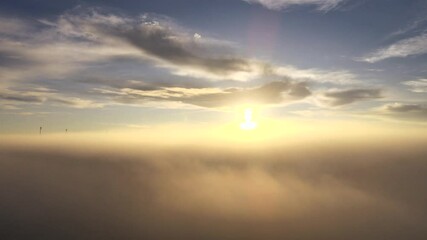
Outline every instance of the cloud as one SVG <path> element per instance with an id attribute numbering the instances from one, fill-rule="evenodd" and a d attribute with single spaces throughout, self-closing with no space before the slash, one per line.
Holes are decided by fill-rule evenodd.
<path id="1" fill-rule="evenodd" d="M 176 87 L 180 85 L 172 82 L 159 81 L 153 82 L 148 83 L 143 80 L 128 80 L 112 78 L 96 77 L 90 78 L 83 78 L 78 80 L 79 83 L 83 83 L 93 85 L 97 88 L 102 87 L 107 87 L 117 89 L 122 89 L 127 88 L 136 90 L 147 91 L 159 90 L 163 87 Z M 196 88 L 197 84 L 190 85 L 184 86 L 187 88 Z M 182 86 L 186 84 L 181 84 Z"/>
<path id="2" fill-rule="evenodd" d="M 401 28 L 394 32 L 390 34 L 389 38 L 396 37 L 408 34 L 409 33 L 418 33 L 423 32 L 423 30 L 426 26 L 427 21 L 427 17 L 423 16 L 417 18 L 413 21 L 407 24 L 405 27 Z"/>
<path id="3" fill-rule="evenodd" d="M 5 101 L 8 102 L 12 102 L 31 103 L 41 103 L 45 101 L 46 99 L 45 97 L 34 94 L 30 92 L 19 94 L 18 94 L 15 92 L 0 92 L 0 99 Z"/>
<path id="4" fill-rule="evenodd" d="M 378 113 L 385 115 L 398 118 L 403 119 L 422 120 L 423 121 L 427 120 L 427 105 L 425 104 L 413 103 L 388 103 L 390 104 L 386 104 L 378 109 Z"/>
<path id="5" fill-rule="evenodd" d="M 421 93 L 427 93 L 427 79 L 417 79 L 419 80 L 408 81 L 401 83 L 403 84 L 410 87 L 410 89 L 412 92 Z"/>
<path id="6" fill-rule="evenodd" d="M 279 67 L 272 68 L 272 72 L 277 75 L 282 76 L 288 77 L 294 79 L 298 79 L 315 82 L 316 83 L 329 83 L 341 85 L 350 84 L 355 84 L 361 82 L 356 75 L 348 71 L 342 70 L 335 71 L 333 70 L 309 69 L 301 69 L 291 66 L 279 66 Z"/>
<path id="7" fill-rule="evenodd" d="M 340 3 L 344 2 L 344 0 L 243 0 L 251 4 L 255 3 L 260 4 L 269 9 L 274 10 L 279 10 L 287 8 L 296 5 L 312 5 L 317 6 L 317 10 L 325 12 L 329 11 L 336 8 Z"/>
<path id="8" fill-rule="evenodd" d="M 325 104 L 329 106 L 340 106 L 349 104 L 360 101 L 373 100 L 383 98 L 381 89 L 365 89 L 359 88 L 361 89 L 347 89 L 343 90 L 339 89 L 333 89 L 323 93 L 318 98 L 321 104 Z"/>
<path id="9" fill-rule="evenodd" d="M 311 95 L 310 90 L 306 87 L 304 83 L 293 83 L 286 81 L 281 81 L 279 82 L 271 82 L 260 87 L 252 89 L 229 89 L 220 93 L 213 93 L 194 96 L 183 101 L 185 102 L 204 107 L 220 107 L 243 104 L 279 104 L 286 100 L 291 101 L 299 100 Z"/>
<path id="10" fill-rule="evenodd" d="M 98 103 L 91 100 L 74 97 L 68 97 L 55 91 L 51 89 L 43 88 L 34 88 L 33 90 L 29 90 L 24 88 L 25 89 L 14 90 L 6 89 L 0 90 L 0 103 L 3 105 L 9 106 L 5 109 L 15 110 L 20 109 L 15 106 L 25 104 L 58 104 L 69 107 L 78 108 L 99 108 L 104 106 L 104 104 Z"/>
<path id="11" fill-rule="evenodd" d="M 68 142 L 62 143 L 56 135 L 52 142 L 45 143 L 45 137 L 35 139 L 39 144 L 24 141 L 19 144 L 3 141 L 0 147 L 0 186 L 1 192 L 0 207 L 0 224 L 4 228 L 3 239 L 53 239 L 226 239 L 231 236 L 235 239 L 263 239 L 282 240 L 284 235 L 290 239 L 310 240 L 317 239 L 377 240 L 379 236 L 392 240 L 414 239 L 421 240 L 426 237 L 427 207 L 425 203 L 427 190 L 422 183 L 427 182 L 427 170 L 425 141 L 408 141 L 402 138 L 379 141 L 364 139 L 364 143 L 330 142 L 320 145 L 285 145 L 275 149 L 239 148 L 239 151 L 218 147 L 213 149 L 208 147 L 189 148 L 137 146 L 133 148 L 125 144 L 116 147 L 87 144 L 80 141 L 75 145 Z"/>
<path id="12" fill-rule="evenodd" d="M 357 77 L 348 71 L 331 71 L 316 69 L 301 69 L 291 66 L 279 66 L 240 55 L 232 43 L 203 36 L 182 27 L 165 17 L 147 14 L 137 17 L 130 17 L 106 12 L 98 8 L 83 9 L 78 8 L 60 15 L 55 21 L 40 20 L 35 23 L 29 23 L 29 35 L 18 40 L 13 32 L 6 34 L 4 38 L 0 39 L 0 66 L 16 62 L 15 68 L 6 67 L 0 70 L 0 76 L 11 81 L 26 79 L 45 78 L 63 78 L 67 75 L 87 68 L 89 64 L 111 61 L 116 58 L 126 58 L 138 61 L 146 59 L 150 60 L 158 67 L 167 68 L 175 75 L 214 80 L 230 80 L 245 81 L 264 77 L 272 73 L 293 78 L 341 84 L 348 83 L 354 83 Z"/>
<path id="13" fill-rule="evenodd" d="M 197 33 L 193 34 L 169 21 L 146 14 L 139 18 L 129 18 L 111 14 L 102 14 L 93 10 L 82 11 L 78 14 L 70 13 L 62 15 L 58 21 L 57 27 L 62 34 L 71 37 L 76 37 L 105 44 L 117 44 L 133 47 L 141 56 L 154 60 L 161 66 L 173 69 L 176 74 L 196 76 L 201 78 L 222 79 L 245 80 L 259 76 L 262 72 L 263 65 L 255 61 L 232 54 L 232 49 L 226 43 L 213 39 L 203 38 Z M 215 53 L 215 49 L 224 53 L 228 50 L 229 53 L 220 55 Z"/>
<path id="14" fill-rule="evenodd" d="M 28 34 L 28 32 L 32 31 L 33 30 L 31 26 L 28 22 L 21 19 L 8 17 L 0 17 L 0 36 L 3 35 L 7 35 L 11 34 L 19 36 L 24 36 Z"/>
<path id="15" fill-rule="evenodd" d="M 254 88 L 245 88 L 247 89 L 237 88 L 224 89 L 216 88 L 191 88 L 169 87 L 165 87 L 157 89 L 145 90 L 126 88 L 115 90 L 101 89 L 97 89 L 97 92 L 112 96 L 115 101 L 122 103 L 136 103 L 143 104 L 149 101 L 162 101 L 179 102 L 193 105 L 201 107 L 214 108 L 246 104 L 278 104 L 287 101 L 292 101 L 299 100 L 311 95 L 310 90 L 306 87 L 305 83 L 294 83 L 290 81 L 276 81 Z"/>
<path id="16" fill-rule="evenodd" d="M 51 102 L 56 103 L 70 107 L 75 108 L 83 109 L 94 108 L 101 108 L 105 106 L 106 105 L 102 103 L 98 103 L 88 99 L 84 99 L 75 97 L 70 97 L 58 96 L 50 99 Z"/>
<path id="17" fill-rule="evenodd" d="M 310 83 L 351 84 L 360 82 L 355 74 L 344 70 L 301 69 L 290 65 L 281 66 L 241 55 L 232 43 L 210 37 L 183 27 L 166 17 L 157 15 L 145 14 L 137 17 L 115 14 L 101 8 L 84 8 L 78 7 L 59 16 L 55 19 L 42 19 L 35 21 L 4 18 L 0 41 L 0 85 L 2 89 L 14 89 L 25 88 L 26 93 L 22 90 L 13 93 L 15 99 L 11 101 L 10 93 L 3 93 L 3 102 L 14 105 L 21 104 L 26 100 L 35 104 L 58 105 L 79 108 L 100 107 L 117 103 L 126 104 L 145 103 L 149 101 L 161 105 L 165 102 L 190 105 L 202 107 L 222 107 L 227 103 L 250 102 L 262 104 L 273 104 L 301 99 L 311 94 L 306 85 Z M 39 96 L 31 96 L 32 89 L 24 86 L 28 84 L 35 86 L 50 86 L 58 92 Z M 252 88 L 256 82 L 267 83 L 266 79 L 271 79 L 273 87 L 263 86 Z M 96 86 L 94 91 L 77 83 L 89 83 Z M 25 35 L 18 35 L 13 29 L 25 29 Z M 162 72 L 163 76 L 151 77 L 152 73 Z M 162 68 L 162 71 L 154 70 L 153 67 Z M 219 80 L 224 82 L 219 83 L 210 80 Z M 281 79 L 289 79 L 279 84 Z"/>
<path id="18" fill-rule="evenodd" d="M 101 44 L 97 44 L 85 41 L 78 41 L 64 40 L 62 36 L 57 36 L 56 29 L 50 29 L 40 32 L 34 32 L 32 36 L 25 39 L 15 40 L 13 35 L 0 39 L 0 76 L 4 82 L 16 84 L 23 82 L 30 82 L 40 78 L 57 79 L 62 79 L 80 70 L 87 68 L 89 64 L 107 61 L 117 57 L 125 57 L 134 58 L 140 55 L 132 49 L 123 47 L 118 47 Z"/>
<path id="19" fill-rule="evenodd" d="M 359 59 L 359 60 L 368 62 L 373 63 L 387 59 L 391 58 L 402 57 L 400 58 L 411 56 L 422 55 L 427 53 L 427 32 L 422 34 L 414 37 L 401 40 L 387 47 L 382 48 L 375 51 Z"/>

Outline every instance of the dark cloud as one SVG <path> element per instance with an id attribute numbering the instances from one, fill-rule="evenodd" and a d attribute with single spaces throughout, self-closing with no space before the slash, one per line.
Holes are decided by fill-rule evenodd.
<path id="1" fill-rule="evenodd" d="M 214 74 L 223 75 L 225 76 L 231 73 L 244 71 L 251 71 L 251 65 L 246 59 L 234 57 L 220 57 L 216 58 L 207 56 L 202 56 L 192 50 L 197 43 L 199 48 L 208 47 L 191 40 L 183 40 L 175 33 L 168 29 L 157 25 L 143 24 L 141 25 L 132 27 L 131 29 L 119 28 L 113 33 L 118 37 L 124 39 L 144 52 L 149 55 L 180 66 L 186 66 L 200 68 Z"/>
<path id="2" fill-rule="evenodd" d="M 359 101 L 363 101 L 383 98 L 381 89 L 352 89 L 340 90 L 337 89 L 324 92 L 320 100 L 324 103 L 331 106 L 339 106 L 353 103 Z"/>
<path id="3" fill-rule="evenodd" d="M 10 92 L 0 92 L 0 98 L 1 100 L 18 102 L 29 103 L 41 103 L 45 101 L 46 99 L 46 97 L 28 94 L 29 93 Z"/>
<path id="4" fill-rule="evenodd" d="M 225 79 L 230 78 L 249 78 L 254 77 L 266 68 L 266 64 L 258 62 L 233 54 L 234 49 L 224 42 L 191 34 L 167 20 L 149 15 L 145 15 L 140 18 L 128 18 L 123 16 L 103 13 L 97 9 L 80 9 L 80 12 L 75 11 L 62 15 L 58 23 L 57 27 L 62 34 L 69 37 L 110 44 L 114 41 L 129 45 L 141 51 L 141 57 L 146 54 L 146 57 L 158 60 L 162 65 L 166 65 L 173 68 L 182 74 L 196 74 L 200 77 L 211 75 L 216 77 Z M 244 77 L 239 75 L 249 75 Z"/>
<path id="5" fill-rule="evenodd" d="M 59 144 L 56 140 L 54 145 L 34 144 L 1 144 L 0 151 L 0 212 L 1 239 L 7 240 L 34 239 L 210 239 L 261 239 L 282 240 L 284 236 L 290 239 L 318 239 L 375 240 L 379 239 L 398 240 L 424 240 L 427 235 L 427 191 L 423 184 L 427 181 L 427 164 L 425 160 L 427 153 L 424 142 L 404 141 L 400 139 L 394 143 L 344 144 L 340 143 L 304 146 L 285 146 L 275 149 L 236 151 L 223 148 L 145 148 L 140 146 L 136 149 L 121 146 L 120 149 L 87 145 L 83 148 Z"/>
<path id="6" fill-rule="evenodd" d="M 410 112 L 423 112 L 427 111 L 427 107 L 419 104 L 388 104 L 390 105 L 386 105 L 385 109 L 391 112 L 397 112 L 401 113 Z"/>
<path id="7" fill-rule="evenodd" d="M 390 103 L 392 104 L 387 104 L 381 107 L 380 109 L 380 113 L 395 117 L 406 119 L 422 120 L 426 120 L 427 118 L 427 105 L 423 104 L 418 104 L 398 103 Z"/>
<path id="8" fill-rule="evenodd" d="M 31 91 L 25 88 L 20 89 L 10 90 L 4 92 L 0 92 L 0 103 L 7 103 L 11 105 L 22 104 L 22 103 L 31 104 L 47 103 L 54 104 L 59 104 L 65 106 L 77 108 L 96 108 L 101 107 L 104 105 L 93 101 L 88 99 L 84 99 L 76 97 L 69 97 L 58 93 L 51 89 L 45 88 L 35 88 Z"/>

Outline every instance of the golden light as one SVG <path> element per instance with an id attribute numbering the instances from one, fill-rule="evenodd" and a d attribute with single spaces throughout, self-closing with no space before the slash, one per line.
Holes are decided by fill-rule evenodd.
<path id="1" fill-rule="evenodd" d="M 246 108 L 244 111 L 244 119 L 245 121 L 240 124 L 240 128 L 243 130 L 252 130 L 256 128 L 257 126 L 256 122 L 252 122 L 253 112 L 251 108 Z"/>

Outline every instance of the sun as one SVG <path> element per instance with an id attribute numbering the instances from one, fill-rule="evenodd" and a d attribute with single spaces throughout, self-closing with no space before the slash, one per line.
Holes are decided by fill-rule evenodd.
<path id="1" fill-rule="evenodd" d="M 253 112 L 252 108 L 246 108 L 244 111 L 244 123 L 243 121 L 240 125 L 240 128 L 243 130 L 250 131 L 248 130 L 253 130 L 257 127 L 257 123 L 252 120 L 253 116 Z"/>

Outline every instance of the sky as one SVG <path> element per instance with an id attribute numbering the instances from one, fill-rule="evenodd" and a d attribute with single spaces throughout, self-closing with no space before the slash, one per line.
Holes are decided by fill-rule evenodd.
<path id="1" fill-rule="evenodd" d="M 427 0 L 126 0 L 1 0 L 0 12 L 0 239 L 11 240 L 27 239 L 222 239 L 379 240 L 427 240 L 427 147 Z"/>
<path id="2" fill-rule="evenodd" d="M 427 115 L 427 2 L 422 0 L 193 0 L 119 1 L 115 0 L 97 1 L 47 1 L 5 0 L 0 7 L 0 134 L 38 134 L 42 125 L 44 133 L 83 132 L 131 131 L 167 126 L 186 126 L 184 132 L 196 126 L 218 126 L 229 125 L 238 129 L 247 109 L 251 110 L 259 127 L 290 120 L 293 124 L 346 122 L 382 125 L 406 126 L 425 130 Z"/>

